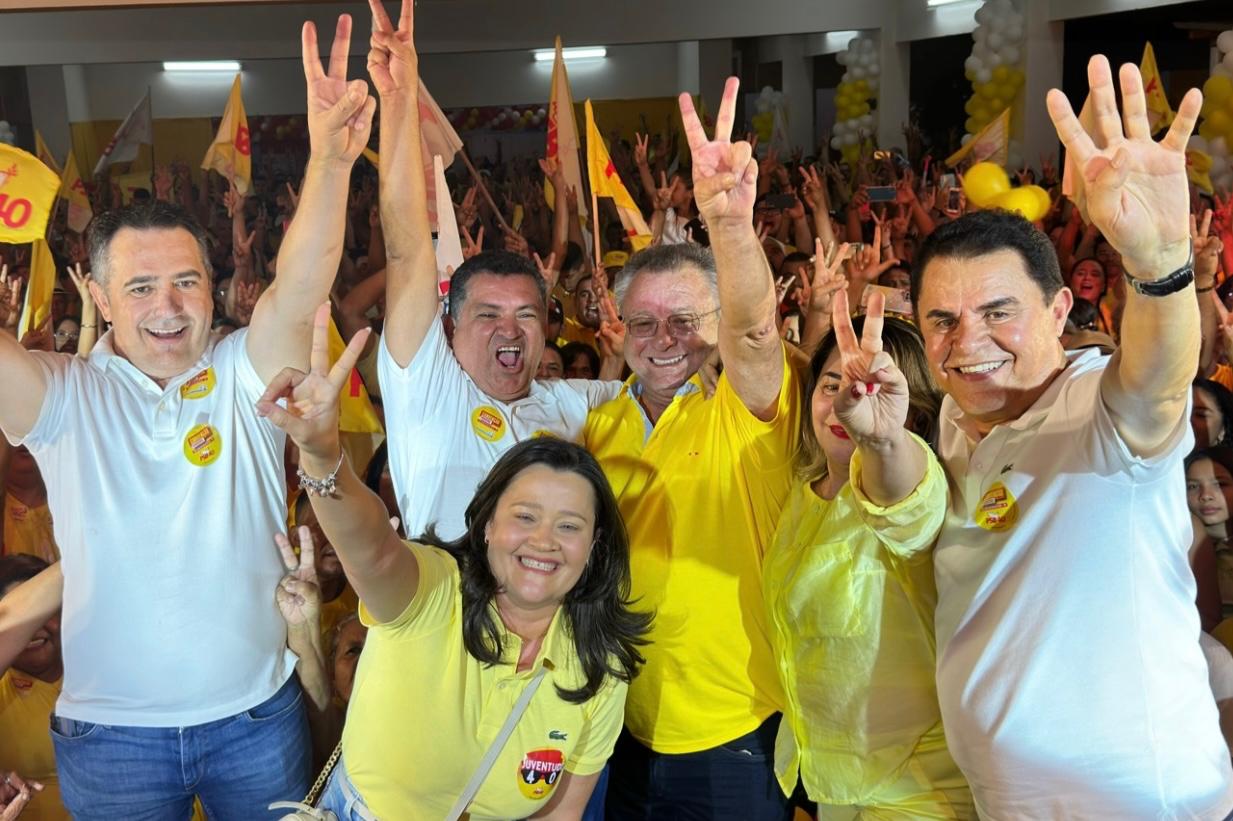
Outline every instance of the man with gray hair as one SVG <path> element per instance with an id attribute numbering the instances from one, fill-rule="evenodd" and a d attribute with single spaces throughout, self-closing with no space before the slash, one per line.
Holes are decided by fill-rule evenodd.
<path id="1" fill-rule="evenodd" d="M 300 205 L 280 250 L 279 276 L 258 302 L 250 326 L 216 343 L 211 337 L 211 270 L 202 229 L 183 209 L 156 201 L 99 215 L 90 229 L 91 292 L 110 328 L 86 358 L 24 350 L 14 338 L 0 333 L 0 429 L 13 444 L 26 444 L 44 474 L 62 558 L 64 680 L 51 728 L 64 804 L 77 820 L 188 818 L 196 795 L 212 819 L 267 819 L 269 802 L 301 796 L 308 788 L 310 745 L 303 701 L 273 591 L 285 572 L 270 537 L 285 528 L 284 434 L 257 414 L 255 406 L 267 383 L 287 367 L 306 368 L 314 313 L 327 298 L 343 248 L 344 209 L 352 166 L 367 141 L 375 105 L 363 81 L 345 81 L 351 18 L 344 14 L 338 22 L 328 76 L 322 69 L 313 24 L 305 24 L 302 42 L 307 85 L 310 153 Z"/>
<path id="2" fill-rule="evenodd" d="M 775 284 L 752 225 L 757 169 L 749 143 L 730 143 L 738 83 L 731 77 L 724 92 L 714 141 L 707 142 L 688 95 L 681 95 L 681 109 L 692 152 L 696 200 L 708 227 L 714 252 L 689 244 L 653 247 L 631 257 L 616 289 L 626 328 L 625 359 L 633 373 L 617 397 L 589 414 L 583 440 L 608 475 L 630 534 L 633 600 L 655 615 L 644 669 L 631 685 L 626 704 L 626 729 L 613 756 L 607 810 L 611 819 L 650 819 L 679 814 L 708 818 L 784 819 L 790 812 L 773 773 L 773 748 L 783 698 L 772 656 L 762 594 L 761 561 L 790 488 L 792 456 L 802 403 L 798 383 L 777 330 Z M 726 367 L 713 396 L 703 394 L 698 371 L 717 347 Z"/>

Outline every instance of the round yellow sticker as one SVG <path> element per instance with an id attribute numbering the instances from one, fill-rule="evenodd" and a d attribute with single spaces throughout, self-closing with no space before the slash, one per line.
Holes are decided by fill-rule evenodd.
<path id="1" fill-rule="evenodd" d="M 974 515 L 976 523 L 985 530 L 995 532 L 1007 530 L 1015 524 L 1019 515 L 1017 501 L 1009 489 L 1002 482 L 997 482 L 989 488 L 983 496 Z"/>
<path id="2" fill-rule="evenodd" d="M 474 432 L 485 441 L 494 442 L 502 438 L 506 429 L 506 422 L 498 409 L 488 405 L 481 405 L 474 410 L 471 415 L 471 422 Z"/>
<path id="3" fill-rule="evenodd" d="M 201 399 L 208 395 L 214 388 L 216 384 L 215 375 L 212 366 L 193 376 L 181 386 L 180 392 L 183 399 Z"/>
<path id="4" fill-rule="evenodd" d="M 222 441 L 218 431 L 208 424 L 201 424 L 192 428 L 185 437 L 183 448 L 184 455 L 189 462 L 198 466 L 207 466 L 216 461 L 222 450 Z"/>

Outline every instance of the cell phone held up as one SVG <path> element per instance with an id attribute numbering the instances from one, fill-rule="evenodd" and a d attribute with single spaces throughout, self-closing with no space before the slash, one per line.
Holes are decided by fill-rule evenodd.
<path id="1" fill-rule="evenodd" d="M 869 203 L 888 203 L 895 202 L 897 197 L 896 190 L 893 186 L 869 186 L 865 189 Z"/>

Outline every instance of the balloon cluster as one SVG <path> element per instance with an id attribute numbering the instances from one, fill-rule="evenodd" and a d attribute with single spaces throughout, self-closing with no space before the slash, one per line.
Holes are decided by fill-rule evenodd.
<path id="1" fill-rule="evenodd" d="M 1033 222 L 1042 219 L 1048 211 L 1052 203 L 1049 193 L 1039 186 L 1029 185 L 1012 188 L 1006 171 L 1000 166 L 992 162 L 980 162 L 970 167 L 963 177 L 963 190 L 969 203 L 979 208 L 998 208 L 1018 213 L 1026 219 Z"/>
<path id="2" fill-rule="evenodd" d="M 536 105 L 473 108 L 453 110 L 447 114 L 447 119 L 457 128 L 467 130 L 477 130 L 517 131 L 538 128 L 546 122 L 548 111 L 541 105 Z"/>
<path id="3" fill-rule="evenodd" d="M 846 162 L 855 162 L 860 153 L 861 144 L 874 134 L 875 119 L 870 102 L 877 94 L 881 69 L 878 60 L 877 46 L 872 38 L 858 37 L 850 40 L 845 50 L 837 55 L 837 61 L 846 68 L 836 91 L 837 121 L 832 132 L 831 147 L 841 151 Z"/>
<path id="4" fill-rule="evenodd" d="M 15 145 L 16 135 L 10 123 L 6 120 L 0 120 L 0 143 L 11 145 Z"/>
<path id="5" fill-rule="evenodd" d="M 774 134 L 774 122 L 777 109 L 782 109 L 785 104 L 785 98 L 783 92 L 774 90 L 771 86 L 766 86 L 761 91 L 755 105 L 758 113 L 752 117 L 751 122 L 760 144 L 769 145 Z"/>
<path id="6" fill-rule="evenodd" d="M 1233 30 L 1226 30 L 1219 35 L 1216 44 L 1220 59 L 1203 87 L 1204 102 L 1201 113 L 1203 120 L 1198 130 L 1198 135 L 1192 137 L 1187 147 L 1211 156 L 1210 178 L 1215 189 L 1227 192 L 1233 189 L 1233 162 L 1229 148 L 1233 141 Z"/>
<path id="7" fill-rule="evenodd" d="M 974 44 L 972 53 L 964 62 L 965 77 L 972 83 L 973 93 L 964 105 L 968 117 L 964 125 L 968 135 L 975 135 L 1005 110 L 1011 108 L 1012 132 L 1020 130 L 1022 118 L 1022 92 L 1025 76 L 1021 66 L 1024 53 L 1025 31 L 1023 15 L 1014 8 L 1011 0 L 988 0 L 974 13 L 977 25 L 973 33 Z M 1013 168 L 1022 163 L 1022 149 L 1016 142 L 1011 143 L 1008 162 Z"/>

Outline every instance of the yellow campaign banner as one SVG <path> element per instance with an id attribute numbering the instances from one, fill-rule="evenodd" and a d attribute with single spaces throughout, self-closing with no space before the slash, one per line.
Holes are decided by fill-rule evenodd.
<path id="1" fill-rule="evenodd" d="M 0 144 L 0 242 L 19 244 L 43 238 L 60 183 L 59 176 L 30 153 L 5 144 Z"/>
<path id="2" fill-rule="evenodd" d="M 1169 103 L 1163 87 L 1163 81 L 1158 70 L 1153 48 L 1149 40 L 1145 45 L 1140 67 L 1144 89 L 1149 126 L 1152 134 L 1170 125 L 1176 115 Z"/>
<path id="3" fill-rule="evenodd" d="M 55 287 L 56 277 L 55 261 L 46 242 L 41 236 L 33 240 L 29 280 L 18 328 L 18 339 L 23 338 L 28 332 L 38 329 L 49 319 L 53 292 Z"/>
<path id="4" fill-rule="evenodd" d="M 79 173 L 75 153 L 70 151 L 61 180 L 59 195 L 68 202 L 68 213 L 67 218 L 68 226 L 71 230 L 80 234 L 84 232 L 93 216 L 92 207 L 83 182 Z"/>
<path id="5" fill-rule="evenodd" d="M 1196 149 L 1187 149 L 1185 153 L 1187 174 L 1189 181 L 1210 196 L 1213 192 L 1213 185 L 1210 174 L 1213 163 L 1210 155 Z"/>
<path id="6" fill-rule="evenodd" d="M 598 197 L 608 197 L 612 199 L 632 247 L 636 251 L 649 245 L 652 235 L 637 206 L 621 180 L 607 150 L 594 119 L 592 104 L 589 98 L 585 103 L 587 160 L 589 180 L 593 194 Z"/>
<path id="7" fill-rule="evenodd" d="M 548 110 L 547 127 L 546 158 L 557 160 L 561 165 L 567 184 L 577 189 L 579 215 L 580 219 L 589 215 L 589 209 L 585 199 L 579 160 L 579 144 L 574 108 L 567 70 L 563 56 L 561 39 L 558 35 L 555 40 L 555 53 Z M 555 191 L 549 179 L 545 177 L 544 184 L 545 198 L 550 209 L 555 209 Z"/>
<path id="8" fill-rule="evenodd" d="M 36 129 L 35 134 L 36 155 L 47 167 L 51 169 L 58 175 L 62 174 L 62 169 L 42 137 L 40 132 Z"/>
<path id="9" fill-rule="evenodd" d="M 353 433 L 384 433 L 383 428 L 358 371 L 354 367 L 340 393 L 340 408 L 339 431 Z M 340 358 L 346 347 L 332 318 L 329 327 L 329 356 L 331 365 Z"/>
<path id="10" fill-rule="evenodd" d="M 213 169 L 233 182 L 240 193 L 245 195 L 251 188 L 251 139 L 241 93 L 241 75 L 237 73 L 222 118 L 217 135 L 207 151 L 200 167 L 207 170 Z"/>

